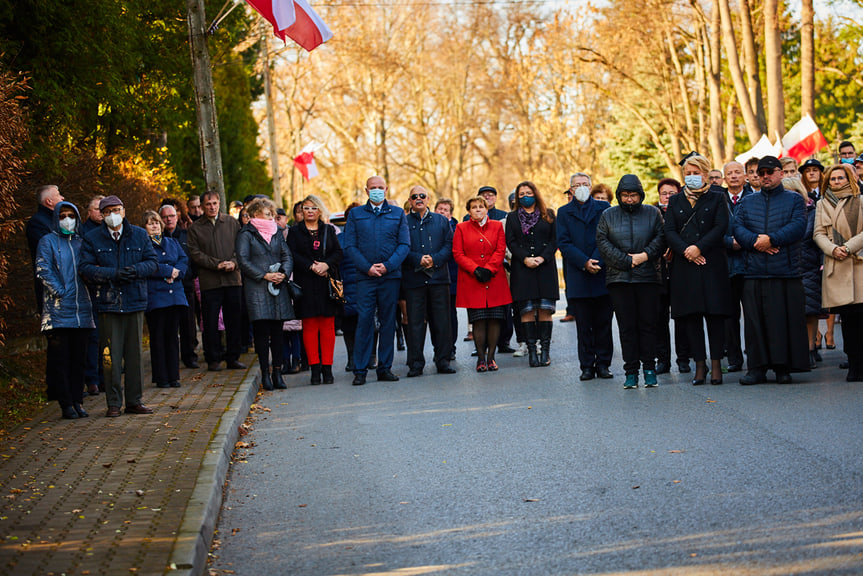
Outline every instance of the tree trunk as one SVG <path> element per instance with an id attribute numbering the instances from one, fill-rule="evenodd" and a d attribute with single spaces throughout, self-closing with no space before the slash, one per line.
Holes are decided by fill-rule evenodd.
<path id="1" fill-rule="evenodd" d="M 729 0 L 719 0 L 723 39 L 724 37 L 728 65 L 737 98 L 751 146 L 755 145 L 761 137 L 763 133 L 756 114 L 753 109 L 749 91 L 740 66 L 735 34 L 732 26 Z"/>
<path id="2" fill-rule="evenodd" d="M 801 14 L 801 115 L 808 115 L 815 120 L 815 75 L 814 52 L 814 9 L 813 0 L 803 0 Z"/>
<path id="3" fill-rule="evenodd" d="M 760 78 L 758 55 L 752 23 L 749 0 L 738 0 L 740 9 L 740 17 L 745 70 L 751 107 L 756 116 L 760 132 L 763 134 L 767 129 Z"/>
<path id="4" fill-rule="evenodd" d="M 722 139 L 722 109 L 720 97 L 721 83 L 720 23 L 719 0 L 712 0 L 711 27 L 709 39 L 709 51 L 710 69 L 708 77 L 710 121 L 710 127 L 708 137 L 713 162 L 716 167 L 725 160 Z"/>
<path id="5" fill-rule="evenodd" d="M 782 50 L 778 16 L 778 0 L 765 0 L 763 7 L 764 13 L 765 35 L 765 58 L 767 82 L 768 110 L 768 136 L 772 138 L 776 133 L 780 136 L 784 135 L 785 129 L 783 81 L 782 76 Z"/>
<path id="6" fill-rule="evenodd" d="M 264 65 L 263 69 L 268 131 L 269 151 L 273 186 L 273 200 L 278 208 L 284 208 L 280 187 L 280 173 L 278 159 L 278 148 L 276 130 L 275 114 L 273 103 L 273 93 L 270 66 L 269 39 L 269 35 L 267 30 L 265 30 L 261 40 L 262 48 L 264 59 Z"/>

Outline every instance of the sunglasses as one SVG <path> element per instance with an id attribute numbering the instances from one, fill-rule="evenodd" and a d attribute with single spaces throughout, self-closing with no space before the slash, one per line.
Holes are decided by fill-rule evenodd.
<path id="1" fill-rule="evenodd" d="M 763 176 L 775 173 L 778 170 L 782 170 L 778 168 L 773 168 L 775 169 L 766 169 L 758 170 L 757 173 L 758 176 Z"/>
<path id="2" fill-rule="evenodd" d="M 410 199 L 413 200 L 421 199 L 425 199 L 427 198 L 426 194 L 420 194 L 414 194 L 410 196 Z"/>

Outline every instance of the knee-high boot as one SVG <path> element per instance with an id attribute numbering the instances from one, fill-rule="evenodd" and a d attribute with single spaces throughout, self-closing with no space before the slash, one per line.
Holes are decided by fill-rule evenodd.
<path id="1" fill-rule="evenodd" d="M 549 321 L 537 322 L 540 341 L 542 349 L 539 360 L 539 366 L 548 366 L 550 362 L 549 352 L 553 326 L 553 322 Z"/>
<path id="2" fill-rule="evenodd" d="M 527 344 L 530 367 L 538 367 L 540 364 L 536 348 L 538 335 L 537 332 L 537 322 L 523 322 L 522 325 L 524 331 Z"/>

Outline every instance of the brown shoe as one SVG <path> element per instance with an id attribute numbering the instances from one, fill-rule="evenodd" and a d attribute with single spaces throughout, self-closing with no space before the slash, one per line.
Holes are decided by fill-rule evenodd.
<path id="1" fill-rule="evenodd" d="M 571 322 L 575 320 L 574 316 L 570 315 L 567 315 L 565 316 L 558 321 L 564 323 L 568 322 Z"/>
<path id="2" fill-rule="evenodd" d="M 128 414 L 152 414 L 154 410 L 142 404 L 138 404 L 140 405 L 127 406 L 124 411 Z"/>
<path id="3" fill-rule="evenodd" d="M 235 360 L 233 361 L 227 362 L 227 368 L 230 369 L 246 369 L 247 367 L 246 365 L 239 361 Z"/>
<path id="4" fill-rule="evenodd" d="M 222 367 L 221 362 L 209 362 L 208 365 L 208 371 L 213 371 L 213 372 L 222 370 Z"/>
<path id="5" fill-rule="evenodd" d="M 119 407 L 110 406 L 107 410 L 106 415 L 106 417 L 113 418 L 115 418 L 121 416 L 121 411 Z"/>

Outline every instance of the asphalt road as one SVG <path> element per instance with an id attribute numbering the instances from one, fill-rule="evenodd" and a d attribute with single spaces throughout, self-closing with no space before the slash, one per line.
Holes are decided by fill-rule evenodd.
<path id="1" fill-rule="evenodd" d="M 219 526 L 213 572 L 246 575 L 540 575 L 563 574 L 697 575 L 714 574 L 863 574 L 863 386 L 844 382 L 840 350 L 824 351 L 825 363 L 811 373 L 794 375 L 794 385 L 738 386 L 739 374 L 725 375 L 725 385 L 693 387 L 685 375 L 663 375 L 657 389 L 624 390 L 620 355 L 616 349 L 613 380 L 579 381 L 574 324 L 555 323 L 551 367 L 529 369 L 526 358 L 501 357 L 499 373 L 476 374 L 469 356 L 470 344 L 459 341 L 458 374 L 406 377 L 405 352 L 395 354 L 400 381 L 350 386 L 341 338 L 337 342 L 337 383 L 330 386 L 307 386 L 308 372 L 292 378 L 288 391 L 266 393 L 245 449 L 232 467 Z"/>

